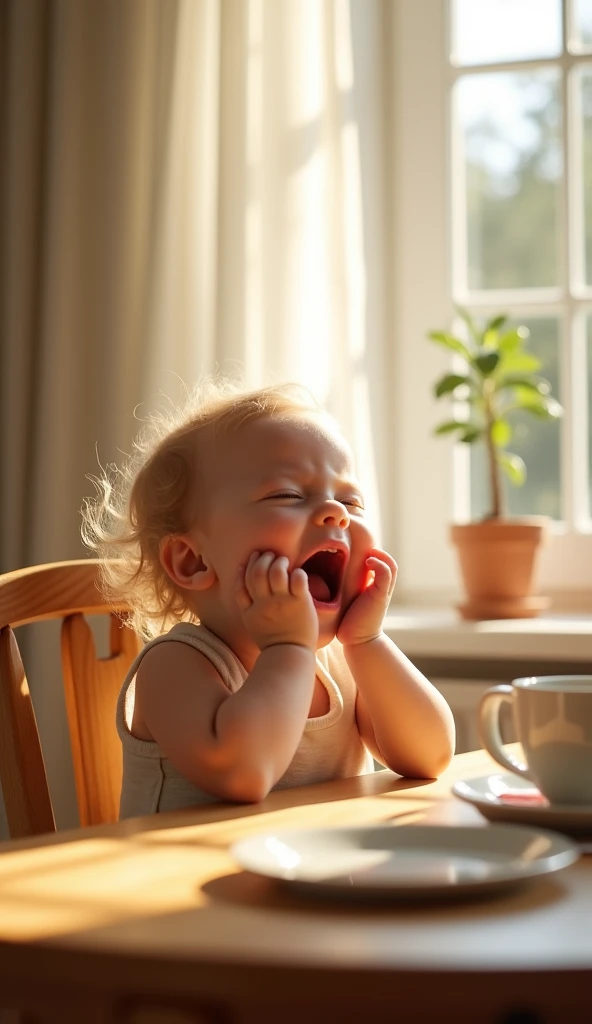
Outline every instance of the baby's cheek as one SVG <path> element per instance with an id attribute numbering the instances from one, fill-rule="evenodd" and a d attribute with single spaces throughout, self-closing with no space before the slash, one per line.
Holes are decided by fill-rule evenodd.
<path id="1" fill-rule="evenodd" d="M 350 527 L 352 539 L 352 553 L 361 559 L 365 559 L 368 555 L 370 551 L 376 547 L 376 540 L 368 523 L 364 521 L 352 521 Z"/>

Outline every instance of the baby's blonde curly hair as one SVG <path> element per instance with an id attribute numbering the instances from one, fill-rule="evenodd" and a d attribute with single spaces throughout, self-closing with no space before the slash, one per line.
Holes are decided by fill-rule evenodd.
<path id="1" fill-rule="evenodd" d="M 296 412 L 324 413 L 307 389 L 295 384 L 280 384 L 249 391 L 226 379 L 211 377 L 198 382 L 182 403 L 150 415 L 134 442 L 133 451 L 121 467 L 110 465 L 97 476 L 90 476 L 98 493 L 84 502 L 82 536 L 84 542 L 101 562 L 101 588 L 111 603 L 130 609 L 125 619 L 143 638 L 150 639 L 182 620 L 196 620 L 195 614 L 187 605 L 186 594 L 174 584 L 162 566 L 160 559 L 161 542 L 167 536 L 184 533 L 194 524 L 195 486 L 199 461 L 199 441 L 209 445 L 218 431 L 239 430 L 248 420 L 268 416 L 284 416 Z"/>

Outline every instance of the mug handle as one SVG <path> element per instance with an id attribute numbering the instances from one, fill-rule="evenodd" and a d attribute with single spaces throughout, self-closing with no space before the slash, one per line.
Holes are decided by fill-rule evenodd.
<path id="1" fill-rule="evenodd" d="M 483 746 L 487 751 L 498 763 L 512 772 L 532 781 L 532 777 L 526 765 L 504 751 L 499 726 L 499 715 L 502 704 L 507 703 L 512 704 L 513 690 L 510 685 L 502 684 L 487 690 L 481 698 L 479 709 L 479 728 L 480 736 Z"/>

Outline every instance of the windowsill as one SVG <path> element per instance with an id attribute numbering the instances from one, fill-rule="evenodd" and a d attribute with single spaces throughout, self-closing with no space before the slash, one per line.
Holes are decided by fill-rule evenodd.
<path id="1" fill-rule="evenodd" d="M 511 659 L 540 661 L 546 659 L 557 661 L 592 662 L 592 614 L 580 613 L 547 613 L 537 618 L 472 622 L 463 621 L 454 609 L 434 609 L 398 606 L 391 609 L 385 620 L 385 631 L 412 661 L 416 657 L 429 657 L 506 660 Z"/>

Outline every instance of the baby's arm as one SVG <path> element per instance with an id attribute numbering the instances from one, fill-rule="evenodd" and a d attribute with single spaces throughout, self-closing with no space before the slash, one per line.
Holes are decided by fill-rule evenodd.
<path id="1" fill-rule="evenodd" d="M 235 694 L 230 694 L 207 658 L 184 643 L 157 644 L 142 660 L 135 689 L 141 717 L 150 734 L 177 770 L 194 785 L 220 798 L 249 802 L 263 799 L 289 766 L 302 736 L 311 701 L 316 671 L 315 652 L 319 624 L 305 573 L 299 569 L 289 573 L 287 559 L 254 552 L 239 576 L 236 598 L 247 628 L 262 652 L 244 684 Z"/>
<path id="2" fill-rule="evenodd" d="M 435 778 L 447 767 L 454 752 L 455 734 L 454 719 L 447 703 L 438 691 L 384 633 L 367 643 L 344 647 L 344 653 L 358 689 L 356 713 L 360 734 L 373 755 L 382 763 L 399 774 L 414 778 Z"/>
<path id="3" fill-rule="evenodd" d="M 375 758 L 400 775 L 419 778 L 436 778 L 447 766 L 454 752 L 455 734 L 454 720 L 448 705 L 439 692 L 382 631 L 382 622 L 395 583 L 397 568 L 393 558 L 384 551 L 374 550 L 366 563 L 374 579 L 351 605 L 342 622 L 338 633 L 348 665 L 354 677 L 358 691 L 356 713 L 360 734 Z"/>

